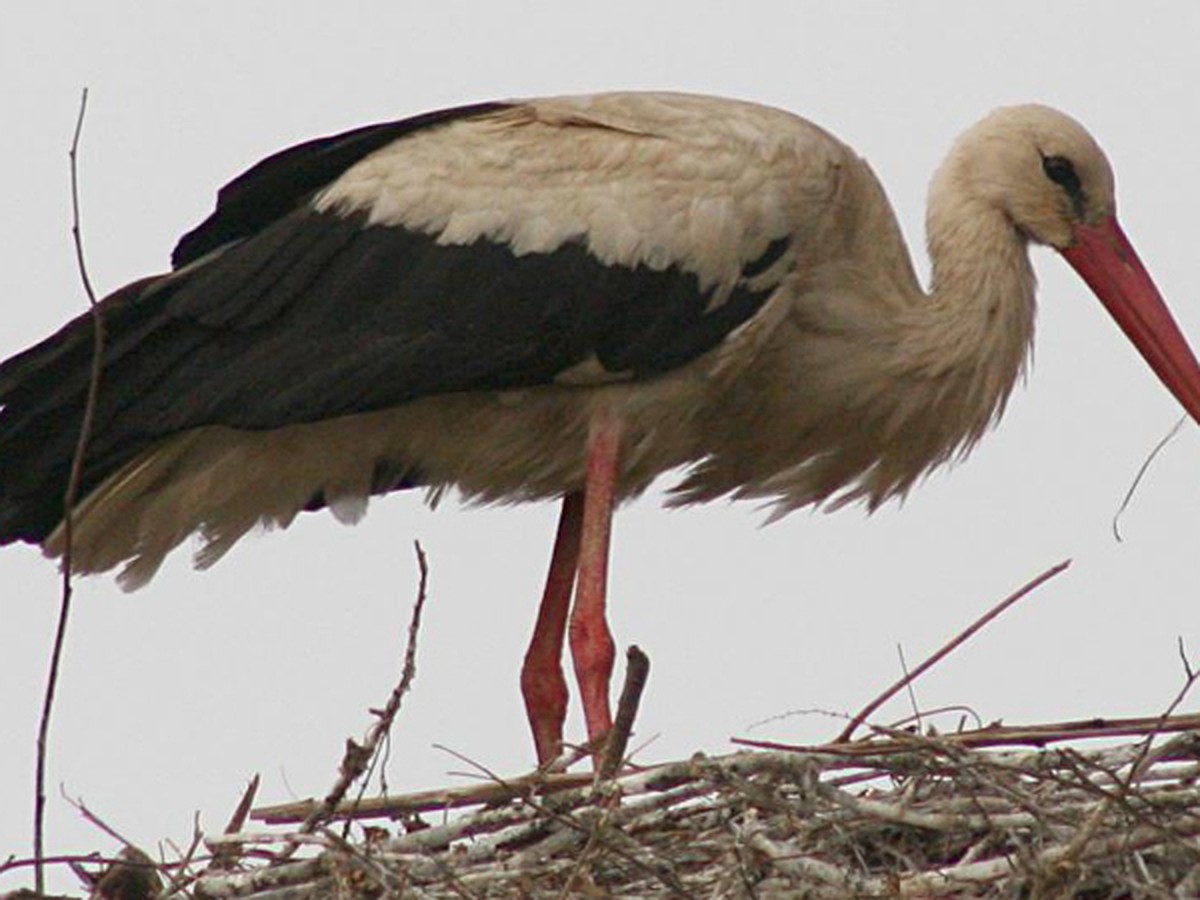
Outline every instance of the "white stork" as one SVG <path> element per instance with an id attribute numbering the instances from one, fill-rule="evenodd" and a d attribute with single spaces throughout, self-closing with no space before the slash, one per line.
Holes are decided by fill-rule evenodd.
<path id="1" fill-rule="evenodd" d="M 1191 416 L 1200 419 L 1200 368 L 1115 218 L 1113 174 L 1102 151 L 1079 123 L 1042 105 L 1000 109 L 963 134 L 933 181 L 928 212 L 932 289 L 922 290 L 881 186 L 866 163 L 835 137 L 795 115 L 754 104 L 681 94 L 627 93 L 475 105 L 367 127 L 284 150 L 249 169 L 220 192 L 215 213 L 177 244 L 171 272 L 123 287 L 100 304 L 107 335 L 94 429 L 74 517 L 73 564 L 82 573 L 125 565 L 119 579 L 129 589 L 147 582 L 169 551 L 194 532 L 203 539 L 195 561 L 206 568 L 257 523 L 286 527 L 300 511 L 329 507 L 343 522 L 359 519 L 370 495 L 418 486 L 490 503 L 562 498 L 559 534 L 521 681 L 540 762 L 554 758 L 561 746 L 567 692 L 559 664 L 567 624 L 590 739 L 608 730 L 613 645 L 605 621 L 607 559 L 612 509 L 671 468 L 686 467 L 673 502 L 684 504 L 725 496 L 772 499 L 779 514 L 813 504 L 861 500 L 873 507 L 908 490 L 924 471 L 968 450 L 999 415 L 1028 355 L 1034 320 L 1034 279 L 1027 253 L 1030 242 L 1053 246 L 1076 268 Z M 86 314 L 0 368 L 0 542 L 37 542 L 51 557 L 63 554 L 63 497 L 89 379 L 93 324 Z"/>

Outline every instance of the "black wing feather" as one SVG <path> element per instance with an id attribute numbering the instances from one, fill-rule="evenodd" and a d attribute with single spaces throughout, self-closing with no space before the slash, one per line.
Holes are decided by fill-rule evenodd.
<path id="1" fill-rule="evenodd" d="M 261 238 L 238 246 L 170 292 L 163 305 L 167 319 L 192 321 L 212 331 L 211 337 L 148 385 L 130 414 L 145 431 L 162 435 L 208 423 L 260 430 L 384 408 L 433 394 L 521 387 L 548 383 L 558 374 L 595 354 L 607 369 L 641 378 L 671 369 L 707 351 L 757 310 L 771 291 L 739 286 L 725 302 L 708 311 L 712 293 L 701 289 L 696 275 L 674 267 L 663 270 L 604 265 L 578 243 L 568 243 L 552 252 L 515 255 L 504 245 L 481 240 L 468 245 L 439 245 L 432 237 L 396 227 L 367 226 L 362 217 L 300 211 L 270 226 Z M 269 247 L 273 257 L 263 266 L 253 258 L 262 247 Z"/>
<path id="2" fill-rule="evenodd" d="M 220 190 L 215 211 L 201 224 L 181 238 L 172 255 L 172 268 L 180 268 L 227 244 L 251 235 L 295 208 L 314 192 L 334 180 L 352 165 L 372 152 L 398 139 L 430 127 L 506 109 L 513 104 L 488 102 L 435 111 L 398 121 L 368 125 L 335 135 L 311 140 L 280 151 L 262 160 Z"/>
<path id="3" fill-rule="evenodd" d="M 550 252 L 516 255 L 505 245 L 480 239 L 469 245 L 439 245 L 433 237 L 394 226 L 368 225 L 365 216 L 320 212 L 296 200 L 337 176 L 346 162 L 402 134 L 465 114 L 462 110 L 370 128 L 294 148 L 260 164 L 223 191 L 217 213 L 180 243 L 175 260 L 184 264 L 221 249 L 197 266 L 129 286 L 106 299 L 101 307 L 108 337 L 91 449 L 81 485 L 84 494 L 154 441 L 204 424 L 263 430 L 385 408 L 430 395 L 539 385 L 594 355 L 609 371 L 650 378 L 709 351 L 762 306 L 775 284 L 751 289 L 745 281 L 766 271 L 787 249 L 786 239 L 776 240 L 744 268 L 745 277 L 719 305 L 695 274 L 674 266 L 665 269 L 604 264 L 576 241 Z M 41 540 L 56 526 L 88 383 L 92 322 L 86 314 L 34 348 L 0 366 L 0 543 Z"/>

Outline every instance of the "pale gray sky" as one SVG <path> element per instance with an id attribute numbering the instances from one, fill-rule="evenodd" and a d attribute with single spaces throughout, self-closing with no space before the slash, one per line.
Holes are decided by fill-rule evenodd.
<path id="1" fill-rule="evenodd" d="M 1118 173 L 1122 220 L 1185 330 L 1200 342 L 1200 278 L 1195 274 L 1200 145 L 1200 5 L 1177 3 L 955 3 L 613 2 L 600 4 L 486 2 L 423 4 L 269 2 L 233 5 L 7 3 L 0 15 L 0 66 L 4 212 L 0 217 L 0 356 L 21 350 L 85 308 L 70 247 L 66 151 L 82 85 L 93 91 L 82 151 L 84 216 L 91 276 L 104 291 L 164 267 L 175 238 L 208 214 L 217 188 L 263 155 L 303 139 L 457 103 L 504 97 L 623 88 L 669 88 L 730 95 L 788 107 L 831 129 L 870 159 L 885 184 L 923 271 L 924 185 L 956 133 L 998 104 L 1042 100 L 1081 118 L 1107 149 Z M 751 731 L 750 723 L 798 708 L 852 711 L 897 676 L 896 642 L 912 663 L 1020 583 L 1069 555 L 1075 566 L 939 667 L 916 687 L 922 705 L 969 704 L 987 721 L 1157 713 L 1181 684 L 1177 635 L 1199 656 L 1200 434 L 1190 425 L 1155 463 L 1114 542 L 1109 522 L 1138 465 L 1180 412 L 1078 279 L 1053 253 L 1035 254 L 1042 287 L 1036 364 L 1001 425 L 965 464 L 936 474 L 901 507 L 796 515 L 766 529 L 752 504 L 664 512 L 653 494 L 622 510 L 615 529 L 611 621 L 620 648 L 637 641 L 654 663 L 636 740 L 658 735 L 645 760 L 728 750 L 730 734 L 820 742 L 839 728 L 826 717 L 791 717 Z M 186 844 L 196 809 L 209 829 L 220 828 L 252 773 L 264 774 L 263 803 L 319 794 L 330 784 L 346 735 L 360 734 L 396 679 L 416 576 L 411 541 L 421 539 L 431 557 L 431 589 L 415 691 L 398 720 L 388 773 L 393 790 L 442 786 L 463 765 L 430 745 L 442 742 L 504 774 L 523 770 L 533 760 L 516 681 L 554 530 L 552 507 L 426 511 L 416 494 L 377 501 L 361 526 L 345 528 L 326 515 L 306 516 L 286 533 L 248 538 L 210 573 L 195 573 L 178 553 L 146 590 L 123 596 L 106 576 L 79 583 L 52 736 L 49 850 L 74 853 L 114 847 L 58 797 L 59 784 L 143 846 L 169 837 Z M 58 600 L 56 571 L 30 547 L 0 551 L 0 855 L 29 853 L 34 737 Z M 0 877 L 0 891 L 25 882 Z"/>

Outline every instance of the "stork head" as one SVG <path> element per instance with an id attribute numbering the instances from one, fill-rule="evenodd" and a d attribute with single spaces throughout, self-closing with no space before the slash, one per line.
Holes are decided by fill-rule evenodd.
<path id="1" fill-rule="evenodd" d="M 1103 151 L 1088 132 L 1074 119 L 1049 107 L 1031 104 L 998 109 L 959 137 L 938 180 L 951 182 L 957 192 L 1003 212 L 1016 228 L 1030 240 L 1062 250 L 1074 245 L 1076 229 L 1083 223 L 1094 225 L 1115 213 L 1114 179 L 1111 167 Z"/>
<path id="2" fill-rule="evenodd" d="M 1117 222 L 1113 170 L 1100 146 L 1078 122 L 1057 110 L 1036 104 L 998 109 L 966 132 L 959 139 L 933 185 L 932 192 L 952 191 L 965 201 L 1000 210 L 1025 238 L 1054 248 L 1079 273 L 1166 386 L 1196 421 L 1200 422 L 1200 366 L 1147 271 Z"/>

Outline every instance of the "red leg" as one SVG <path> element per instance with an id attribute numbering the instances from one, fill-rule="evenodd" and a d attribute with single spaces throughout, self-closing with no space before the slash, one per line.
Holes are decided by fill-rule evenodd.
<path id="1" fill-rule="evenodd" d="M 589 439 L 576 596 L 570 622 L 570 643 L 586 721 L 589 742 L 607 734 L 612 724 L 609 703 L 609 688 L 614 658 L 614 645 L 605 620 L 608 555 L 619 458 L 620 428 L 616 419 L 607 418 L 594 423 Z"/>
<path id="2" fill-rule="evenodd" d="M 579 556 L 581 524 L 583 519 L 584 499 L 581 492 L 571 492 L 564 497 L 548 575 L 533 635 L 526 653 L 521 673 L 521 686 L 529 722 L 533 732 L 539 766 L 556 759 L 561 752 L 563 727 L 567 705 L 567 689 L 560 664 L 570 598 L 574 584 Z"/>

